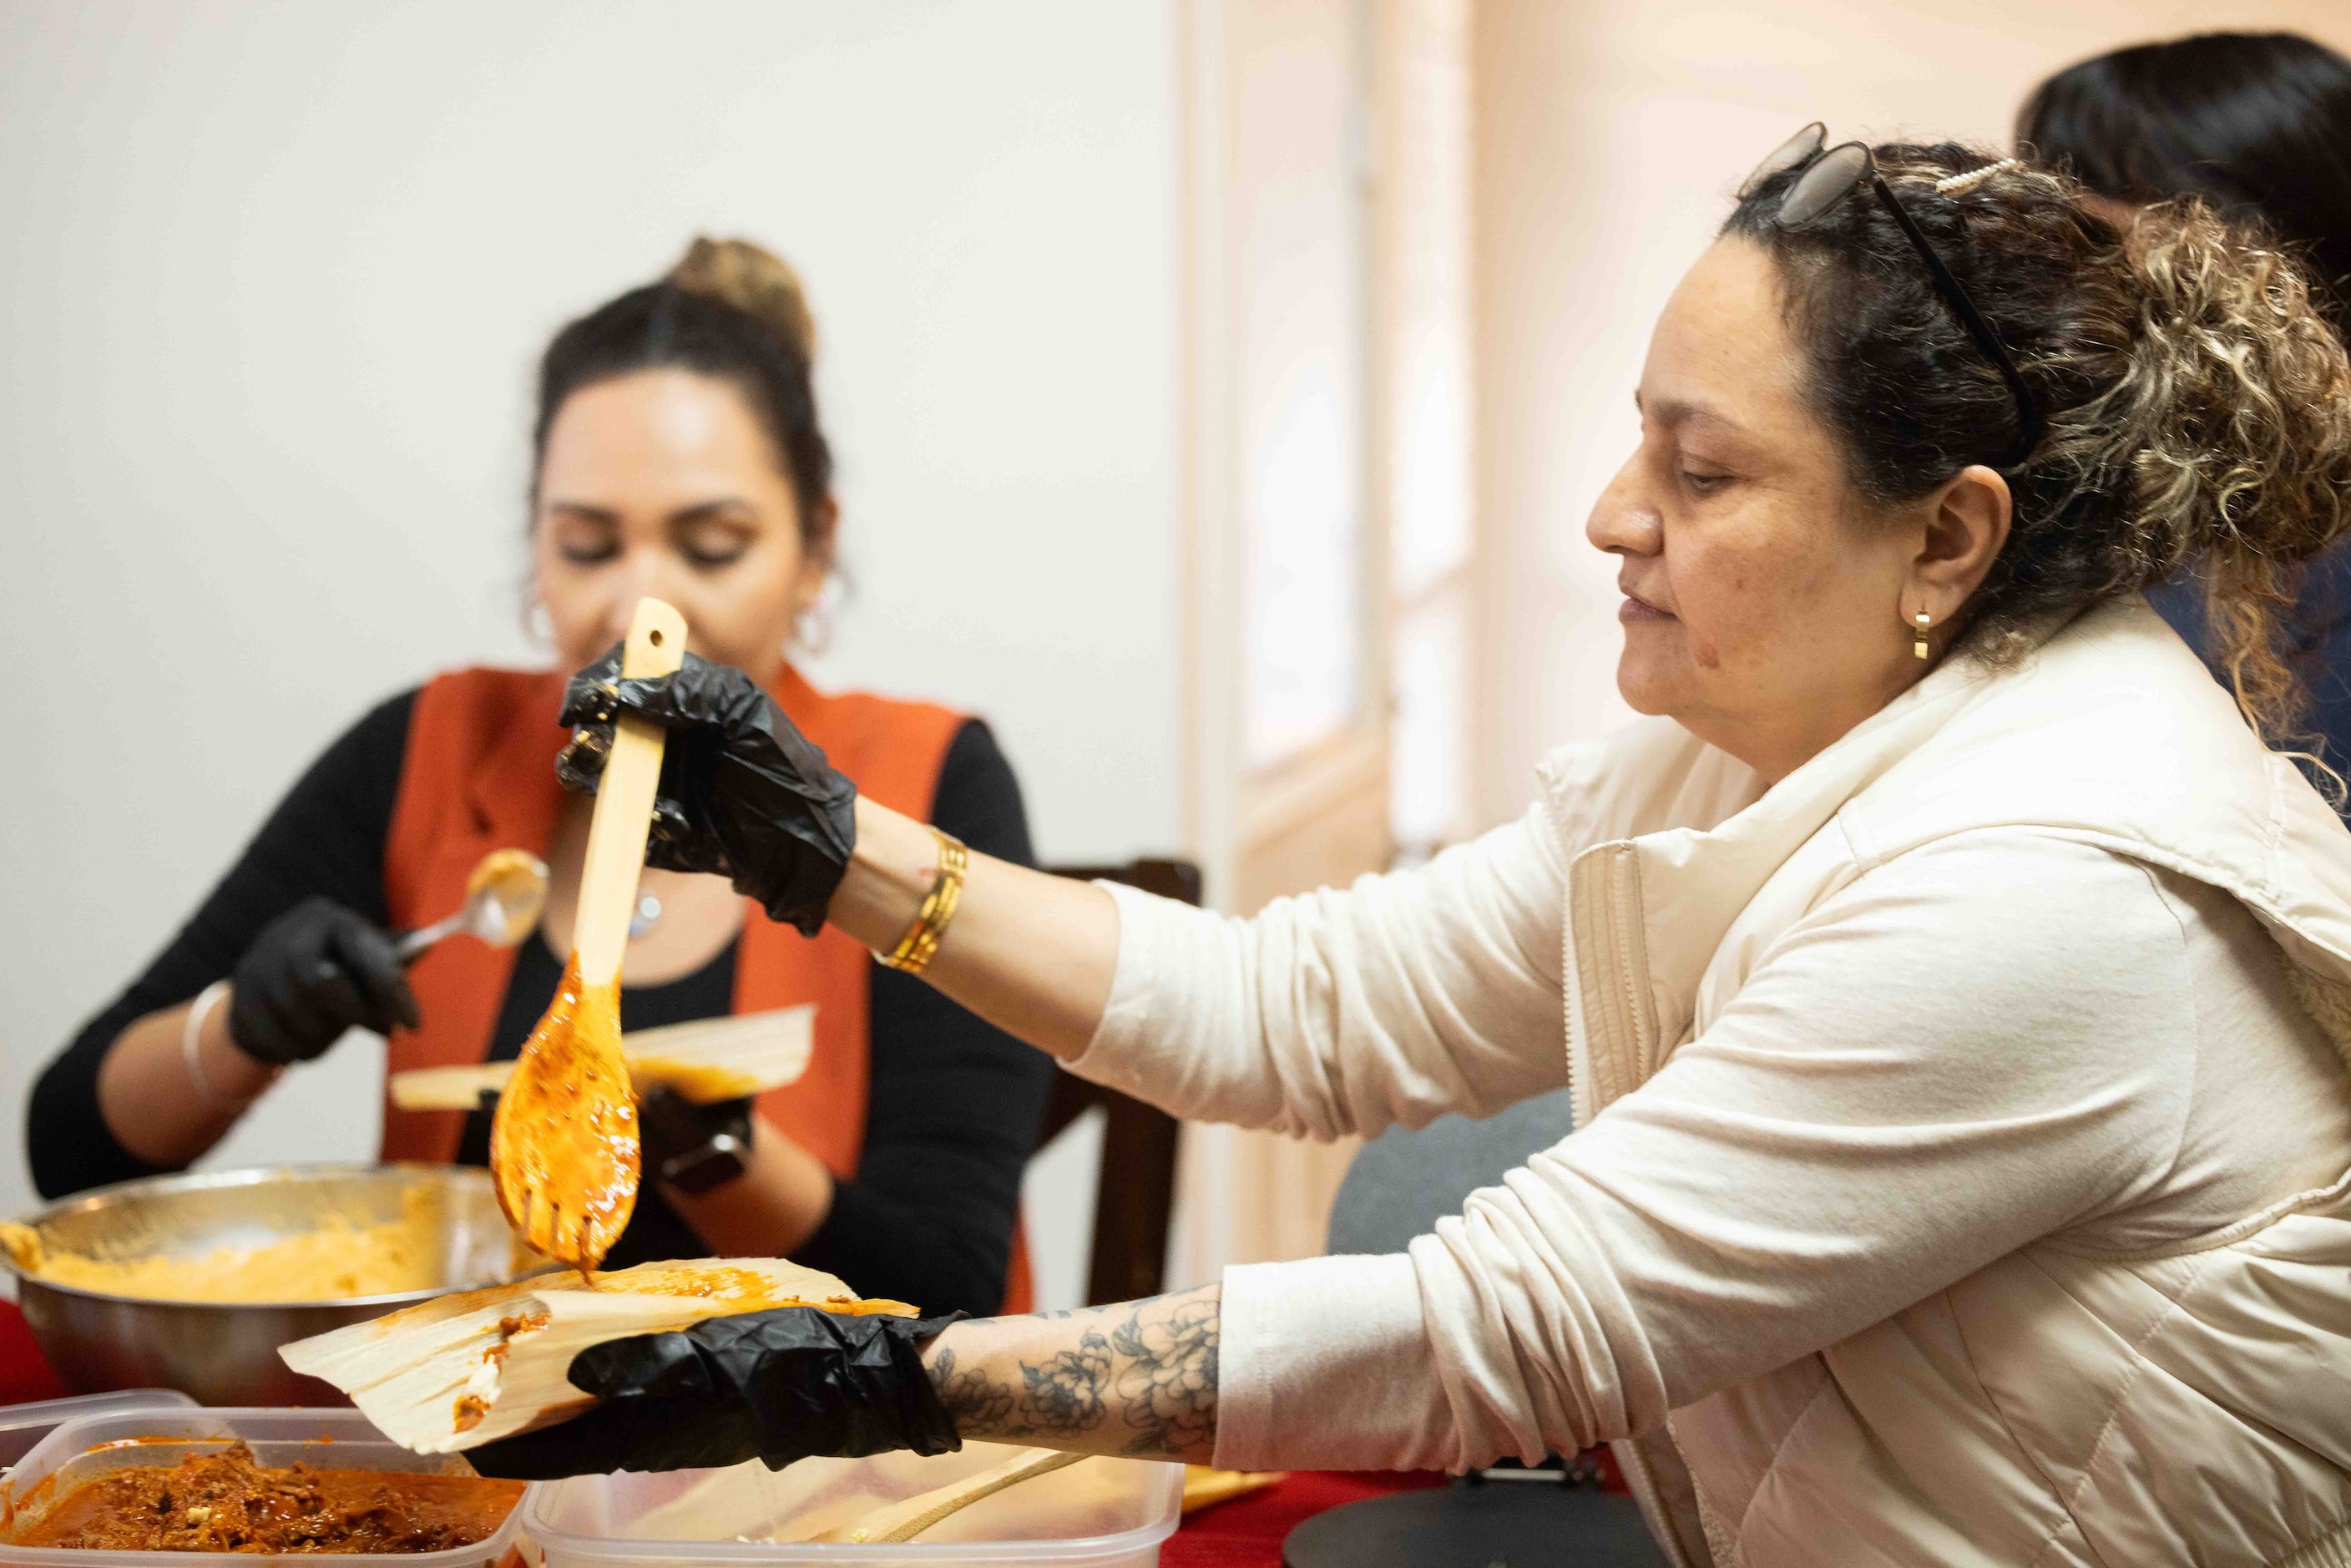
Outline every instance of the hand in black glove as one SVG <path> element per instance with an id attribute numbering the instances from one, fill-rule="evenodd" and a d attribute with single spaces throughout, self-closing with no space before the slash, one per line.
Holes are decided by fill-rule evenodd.
<path id="1" fill-rule="evenodd" d="M 351 911 L 323 897 L 312 897 L 272 922 L 258 936 L 235 968 L 227 1025 L 231 1040 L 242 1051 L 261 1062 L 280 1065 L 319 1057 L 348 1029 L 356 1025 L 387 1034 L 399 1026 L 414 1027 L 420 1020 L 418 1003 L 404 977 L 391 937 Z"/>
<path id="2" fill-rule="evenodd" d="M 726 1467 L 758 1457 L 772 1470 L 811 1455 L 856 1457 L 904 1448 L 926 1456 L 959 1449 L 961 1441 L 920 1360 L 921 1344 L 965 1313 L 914 1319 L 881 1315 L 852 1316 L 807 1306 L 700 1321 L 686 1330 L 606 1342 L 580 1352 L 569 1366 L 569 1381 L 602 1402 L 572 1420 L 467 1449 L 466 1458 L 485 1476 L 534 1480 L 615 1471 Z"/>
<path id="3" fill-rule="evenodd" d="M 824 923 L 826 907 L 846 871 L 855 841 L 854 787 L 808 741 L 747 674 L 689 653 L 674 675 L 650 679 L 622 679 L 619 645 L 569 681 L 560 718 L 580 731 L 559 762 L 559 777 L 570 789 L 592 793 L 610 749 L 614 716 L 625 712 L 669 732 L 647 851 L 647 863 L 666 869 L 726 875 L 737 891 L 758 900 L 771 916 L 813 936 Z"/>
<path id="4" fill-rule="evenodd" d="M 656 1084 L 640 1097 L 639 1114 L 645 1172 L 692 1195 L 706 1191 L 740 1175 L 750 1154 L 753 1136 L 754 1099 L 746 1096 L 705 1105 L 692 1102 L 666 1084 Z"/>

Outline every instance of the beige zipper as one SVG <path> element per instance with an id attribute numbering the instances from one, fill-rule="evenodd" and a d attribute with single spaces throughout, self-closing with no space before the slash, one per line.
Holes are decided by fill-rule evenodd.
<path id="1" fill-rule="evenodd" d="M 1624 1019 L 1635 1051 L 1639 1082 L 1655 1072 L 1656 1022 L 1646 983 L 1645 946 L 1638 894 L 1637 853 L 1629 842 L 1618 846 L 1608 861 L 1608 904 L 1621 991 Z"/>
<path id="2" fill-rule="evenodd" d="M 1586 998 L 1585 1017 L 1598 1028 L 1587 1030 L 1587 1042 L 1594 1031 L 1605 1037 L 1629 1032 L 1639 1054 L 1639 1067 L 1646 1077 L 1656 1030 L 1647 1007 L 1638 953 L 1640 920 L 1637 875 L 1619 875 L 1620 866 L 1629 871 L 1636 862 L 1630 842 L 1599 846 L 1570 865 L 1562 934 L 1562 977 Z M 1598 905 L 1583 913 L 1604 917 L 1594 935 L 1613 945 L 1617 974 L 1616 1011 L 1611 1015 L 1589 1005 L 1604 999 L 1584 984 L 1585 967 L 1577 961 L 1578 896 L 1589 883 L 1576 875 L 1576 866 L 1591 853 L 1599 853 L 1600 898 L 1580 901 Z M 1652 1535 L 1677 1568 L 1695 1568 L 1658 1494 L 1652 1469 L 1635 1439 L 1609 1443 Z M 1580 1128 L 1600 1107 L 1577 1095 L 1573 1009 L 1568 1009 L 1565 1042 L 1566 1082 Z"/>
<path id="3" fill-rule="evenodd" d="M 1568 888 L 1563 895 L 1562 938 L 1562 979 L 1564 985 L 1580 985 L 1580 971 L 1574 949 L 1573 876 L 1571 865 Z M 1571 1127 L 1581 1127 L 1583 1107 L 1576 1089 L 1574 1008 L 1563 1005 L 1562 1010 L 1565 1086 L 1569 1092 L 1572 1113 L 1579 1118 Z"/>
<path id="4" fill-rule="evenodd" d="M 1576 1100 L 1580 1123 L 1602 1110 L 1601 1093 L 1612 1100 L 1646 1078 L 1655 1069 L 1656 1025 L 1646 987 L 1636 853 L 1629 842 L 1599 845 L 1577 862 L 1582 875 L 1572 873 L 1567 939 L 1573 956 L 1574 934 L 1579 928 L 1590 933 L 1613 976 L 1593 973 L 1579 964 L 1570 969 L 1583 1004 L 1587 1048 L 1597 1064 L 1604 1051 L 1631 1050 L 1628 1072 L 1596 1074 L 1592 1094 Z M 1574 1082 L 1571 1043 L 1570 1083 Z"/>

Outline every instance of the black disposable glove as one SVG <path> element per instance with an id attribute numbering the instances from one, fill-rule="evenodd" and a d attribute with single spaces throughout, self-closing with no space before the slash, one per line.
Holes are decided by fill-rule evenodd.
<path id="1" fill-rule="evenodd" d="M 639 1098 L 639 1119 L 645 1172 L 692 1194 L 706 1191 L 741 1174 L 753 1141 L 754 1100 L 747 1096 L 705 1104 L 695 1103 L 665 1084 L 656 1084 Z"/>
<path id="2" fill-rule="evenodd" d="M 418 1003 L 404 977 L 391 937 L 355 913 L 324 897 L 312 897 L 272 922 L 258 936 L 234 969 L 227 1028 L 234 1044 L 258 1061 L 279 1065 L 317 1058 L 354 1025 L 387 1034 L 399 1026 L 414 1027 L 420 1020 Z"/>
<path id="3" fill-rule="evenodd" d="M 569 681 L 560 718 L 580 730 L 558 763 L 559 777 L 570 789 L 592 793 L 610 749 L 614 716 L 626 712 L 668 731 L 646 858 L 649 864 L 666 869 L 726 875 L 737 890 L 759 902 L 770 916 L 814 936 L 855 844 L 854 787 L 799 733 L 755 681 L 739 670 L 687 653 L 674 675 L 648 679 L 622 679 L 619 645 Z"/>
<path id="4" fill-rule="evenodd" d="M 920 1360 L 920 1345 L 965 1313 L 923 1318 L 838 1314 L 810 1306 L 703 1320 L 684 1331 L 636 1336 L 590 1346 L 574 1357 L 567 1373 L 571 1384 L 602 1402 L 566 1422 L 471 1448 L 465 1456 L 484 1476 L 533 1479 L 635 1470 L 720 1468 L 758 1458 L 772 1470 L 810 1456 L 856 1457 L 904 1448 L 926 1456 L 959 1449 L 961 1441 Z"/>

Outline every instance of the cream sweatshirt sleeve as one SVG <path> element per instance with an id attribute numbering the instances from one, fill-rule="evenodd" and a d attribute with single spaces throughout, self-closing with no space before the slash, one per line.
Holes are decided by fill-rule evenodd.
<path id="1" fill-rule="evenodd" d="M 1224 1278 L 1218 1464 L 1242 1469 L 1307 1466 L 1468 1468 L 1507 1453 L 1531 1458 L 1654 1427 L 1668 1410 L 1845 1338 L 2042 1235 L 2130 1207 L 2158 1186 L 2181 1142 L 2198 1035 L 2182 925 L 2143 867 L 2096 850 L 2017 833 L 1949 840 L 1868 873 L 1779 939 L 1727 1011 L 1646 1083 L 1415 1242 L 1408 1255 L 1232 1268 Z M 1365 886 L 1254 925 L 1168 917 L 1131 928 L 1109 1019 L 1083 1066 L 1192 1113 L 1327 1132 L 1495 1103 L 1559 1082 L 1558 965 L 1534 952 L 1531 916 L 1505 942 L 1498 925 L 1534 894 L 1504 877 L 1499 856 L 1537 848 L 1495 836 L 1417 885 Z M 1491 915 L 1479 937 L 1440 934 L 1466 910 Z M 1403 965 L 1410 978 L 1359 973 L 1364 965 Z"/>
<path id="2" fill-rule="evenodd" d="M 1325 1139 L 1426 1123 L 1448 1111 L 1481 1116 L 1565 1082 L 1562 909 L 1565 861 L 1540 806 L 1521 819 L 1405 873 L 1362 877 L 1352 887 L 1279 900 L 1249 920 L 1219 916 L 1110 883 L 1123 923 L 1113 993 L 1094 1039 L 1069 1068 L 1190 1118 L 1234 1123 Z"/>

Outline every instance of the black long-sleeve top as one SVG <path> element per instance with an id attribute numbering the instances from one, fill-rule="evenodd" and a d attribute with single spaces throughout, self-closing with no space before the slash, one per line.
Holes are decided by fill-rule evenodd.
<path id="1" fill-rule="evenodd" d="M 828 1217 L 794 1258 L 840 1275 L 862 1293 L 910 1301 L 927 1310 L 994 1313 L 1001 1304 L 1021 1171 L 1031 1150 L 1051 1081 L 1051 1062 L 914 979 L 876 965 L 872 971 L 867 1121 L 856 1176 L 838 1183 Z M 27 1149 L 36 1186 L 47 1197 L 159 1172 L 123 1149 L 103 1121 L 97 1096 L 98 1069 L 112 1041 L 136 1019 L 182 1002 L 228 974 L 262 927 L 308 896 L 326 895 L 381 925 L 387 922 L 383 862 L 416 693 L 383 703 L 334 743 L 297 783 L 191 920 L 138 979 L 89 1023 L 43 1073 L 27 1103 Z M 1026 865 L 1033 857 L 1018 782 L 986 726 L 970 720 L 953 737 L 936 786 L 932 820 L 975 850 Z M 731 1012 L 737 947 L 731 944 L 701 970 L 669 983 L 622 989 L 622 1028 L 632 1030 Z M 554 994 L 561 965 L 535 936 L 520 947 L 493 1034 L 491 1060 L 512 1059 Z M 611 1267 L 707 1250 L 651 1184 L 608 1261 Z M 470 1118 L 458 1159 L 477 1164 L 486 1160 L 486 1116 Z"/>

